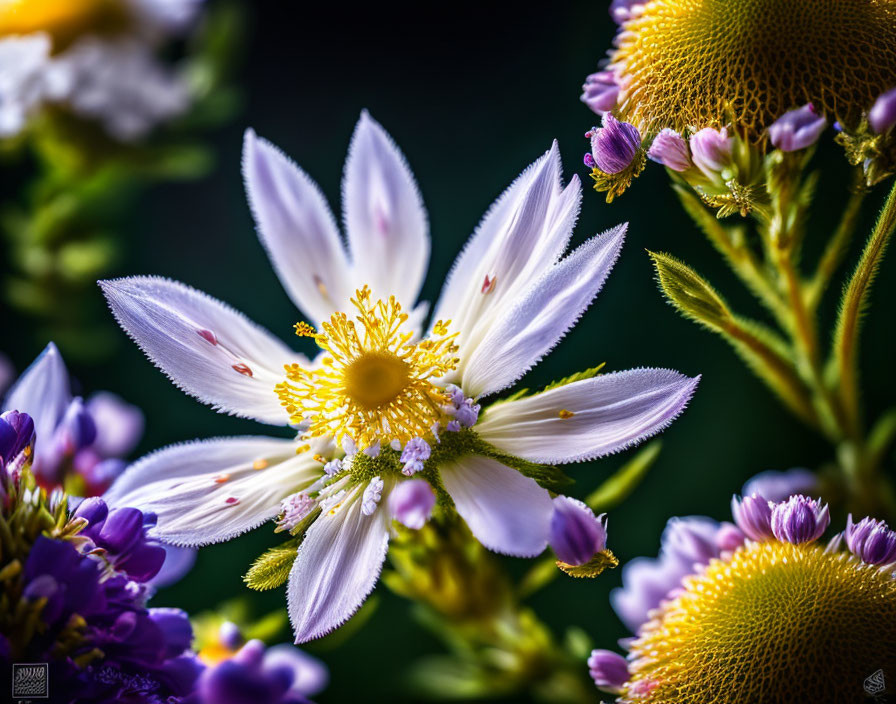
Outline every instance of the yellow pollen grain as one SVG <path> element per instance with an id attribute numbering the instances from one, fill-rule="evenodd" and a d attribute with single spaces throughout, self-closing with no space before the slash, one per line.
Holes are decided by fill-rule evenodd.
<path id="1" fill-rule="evenodd" d="M 574 417 L 575 413 L 566 409 L 561 409 L 558 413 L 558 417 L 562 419 L 569 419 Z"/>
<path id="2" fill-rule="evenodd" d="M 438 321 L 433 327 L 433 336 L 412 343 L 413 331 L 402 329 L 408 318 L 394 296 L 384 300 L 373 300 L 368 286 L 357 290 L 352 303 L 358 314 L 351 318 L 344 312 L 335 312 L 318 333 L 302 322 L 296 325 L 297 334 L 312 334 L 315 341 L 327 354 L 319 368 L 307 369 L 298 364 L 285 365 L 286 380 L 276 385 L 274 389 L 293 423 L 309 422 L 306 437 L 332 437 L 339 442 L 348 435 L 362 450 L 380 441 L 386 443 L 396 440 L 403 443 L 415 437 L 426 437 L 443 414 L 442 407 L 447 401 L 444 390 L 433 382 L 457 367 L 457 333 L 449 333 L 449 321 Z"/>
<path id="3" fill-rule="evenodd" d="M 268 461 L 264 459 L 259 459 L 254 461 L 252 466 L 254 470 L 262 470 L 268 467 L 269 465 Z"/>

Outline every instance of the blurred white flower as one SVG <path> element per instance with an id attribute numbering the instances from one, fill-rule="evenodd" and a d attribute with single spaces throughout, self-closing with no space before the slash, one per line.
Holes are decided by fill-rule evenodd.
<path id="1" fill-rule="evenodd" d="M 15 0 L 0 9 L 0 137 L 15 136 L 25 127 L 29 118 L 46 104 L 62 105 L 78 115 L 98 122 L 115 140 L 130 141 L 141 138 L 156 126 L 185 112 L 190 104 L 190 91 L 184 76 L 173 66 L 158 59 L 155 51 L 163 41 L 189 28 L 203 0 L 121 0 L 117 3 L 99 5 L 88 0 L 58 7 L 48 0 L 34 0 L 28 4 Z"/>

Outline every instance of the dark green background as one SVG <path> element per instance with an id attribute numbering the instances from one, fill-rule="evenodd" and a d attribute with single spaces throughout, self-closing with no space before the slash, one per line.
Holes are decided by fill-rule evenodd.
<path id="1" fill-rule="evenodd" d="M 567 178 L 578 172 L 586 187 L 574 244 L 621 221 L 631 222 L 626 247 L 598 300 L 553 354 L 523 380 L 533 386 L 603 361 L 611 371 L 640 366 L 667 366 L 704 379 L 688 411 L 665 433 L 663 455 L 633 497 L 609 516 L 610 546 L 622 560 L 656 552 L 661 529 L 669 516 L 695 514 L 726 518 L 729 498 L 749 476 L 764 469 L 817 465 L 829 457 L 827 445 L 790 418 L 738 361 L 724 342 L 677 316 L 659 295 L 645 249 L 667 251 L 685 259 L 716 283 L 738 312 L 754 315 L 755 307 L 678 207 L 663 170 L 654 164 L 612 207 L 591 190 L 581 156 L 588 146 L 582 135 L 597 118 L 578 101 L 581 82 L 608 48 L 613 29 L 603 2 L 566 2 L 539 7 L 496 3 L 441 4 L 429 7 L 268 2 L 250 3 L 242 84 L 246 104 L 234 124 L 212 136 L 217 167 L 201 182 L 156 186 L 139 201 L 120 232 L 130 249 L 116 274 L 159 274 L 183 281 L 228 302 L 287 340 L 298 317 L 256 239 L 240 176 L 241 134 L 248 125 L 281 147 L 317 180 L 338 215 L 342 164 L 359 110 L 366 106 L 400 144 L 416 176 L 428 210 L 433 245 L 430 272 L 422 297 L 434 300 L 454 257 L 487 208 L 515 176 L 558 138 Z M 108 364 L 73 367 L 85 390 L 111 389 L 144 408 L 149 423 L 140 453 L 173 442 L 218 435 L 267 433 L 265 426 L 216 414 L 180 392 L 120 333 Z M 366 627 L 336 649 L 325 642 L 308 646 L 331 666 L 333 682 L 321 701 L 394 700 L 404 666 L 418 654 L 438 651 L 441 646 L 411 620 L 406 603 L 379 587 L 379 606 Z M 199 612 L 244 592 L 240 578 L 251 559 L 275 538 L 263 528 L 250 536 L 202 551 L 196 568 L 184 582 L 158 595 L 157 602 Z M 558 632 L 570 625 L 582 626 L 607 648 L 626 633 L 608 605 L 607 594 L 621 580 L 619 569 L 593 581 L 559 578 L 531 604 Z M 893 263 L 886 264 L 876 288 L 863 351 L 868 406 L 876 410 L 893 403 L 894 388 L 892 332 Z M 808 246 L 811 255 L 828 232 L 844 198 L 847 178 L 840 151 L 829 144 L 819 158 L 827 168 Z M 573 467 L 577 495 L 584 496 L 632 453 Z M 40 349 L 11 323 L 5 325 L 2 347 L 21 370 Z M 284 605 L 283 590 L 252 597 L 258 615 Z M 877 192 L 865 217 L 865 233 L 881 197 Z M 507 560 L 519 572 L 523 561 Z"/>

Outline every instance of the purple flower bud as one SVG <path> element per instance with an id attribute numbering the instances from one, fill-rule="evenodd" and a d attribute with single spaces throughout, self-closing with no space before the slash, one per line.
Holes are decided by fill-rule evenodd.
<path id="1" fill-rule="evenodd" d="M 693 162 L 708 178 L 716 178 L 719 173 L 732 165 L 732 159 L 734 140 L 728 136 L 727 127 L 720 130 L 705 128 L 700 130 L 690 137 L 689 143 Z"/>
<path id="2" fill-rule="evenodd" d="M 625 170 L 633 161 L 641 145 L 641 138 L 637 128 L 630 124 L 618 121 L 609 111 L 603 115 L 602 127 L 593 132 L 591 139 L 592 153 L 597 166 L 602 171 L 607 174 L 614 174 Z"/>
<path id="3" fill-rule="evenodd" d="M 771 527 L 772 505 L 763 497 L 755 493 L 740 499 L 736 496 L 732 496 L 731 510 L 735 523 L 746 536 L 755 541 L 766 541 L 775 537 Z"/>
<path id="4" fill-rule="evenodd" d="M 617 653 L 608 650 L 594 649 L 588 660 L 588 665 L 591 676 L 598 688 L 610 693 L 619 693 L 630 677 L 627 660 Z"/>
<path id="5" fill-rule="evenodd" d="M 98 535 L 101 525 L 108 515 L 108 506 L 102 498 L 98 497 L 90 497 L 81 502 L 74 513 L 74 517 L 87 519 L 88 526 L 83 532 L 91 535 L 89 536 Z"/>
<path id="6" fill-rule="evenodd" d="M 165 658 L 172 658 L 180 655 L 190 648 L 193 636 L 192 628 L 187 613 L 177 608 L 151 608 L 148 616 L 163 634 L 165 643 Z"/>
<path id="7" fill-rule="evenodd" d="M 605 514 L 597 517 L 587 505 L 580 501 L 561 495 L 553 499 L 554 510 L 552 516 L 549 542 L 560 561 L 572 565 L 581 565 L 588 562 L 598 553 L 605 549 L 607 534 Z"/>
<path id="8" fill-rule="evenodd" d="M 768 470 L 755 475 L 743 486 L 742 493 L 745 496 L 756 494 L 769 501 L 776 503 L 784 500 L 796 494 L 808 495 L 815 492 L 817 485 L 817 478 L 810 470 L 801 468 L 794 468 L 784 471 Z"/>
<path id="9" fill-rule="evenodd" d="M 795 544 L 807 543 L 817 540 L 824 532 L 830 521 L 828 506 L 801 495 L 796 495 L 783 502 L 777 504 L 772 508 L 771 523 L 772 532 L 778 540 Z"/>
<path id="10" fill-rule="evenodd" d="M 420 530 L 430 517 L 436 501 L 435 493 L 427 481 L 416 479 L 412 479 L 405 481 L 399 482 L 389 495 L 388 504 L 392 517 L 411 529 Z"/>
<path id="11" fill-rule="evenodd" d="M 11 410 L 0 414 L 0 469 L 10 464 L 29 446 L 33 446 L 35 439 L 34 421 L 27 413 Z"/>
<path id="12" fill-rule="evenodd" d="M 406 443 L 400 458 L 400 462 L 404 464 L 413 461 L 424 461 L 429 459 L 431 455 L 431 449 L 428 443 L 421 438 L 413 438 Z"/>
<path id="13" fill-rule="evenodd" d="M 87 410 L 81 397 L 75 397 L 69 405 L 59 425 L 56 429 L 54 440 L 60 452 L 64 454 L 73 454 L 84 448 L 89 447 L 94 441 L 97 435 L 97 429 L 93 419 Z"/>
<path id="14" fill-rule="evenodd" d="M 132 547 L 143 537 L 143 514 L 139 509 L 128 507 L 111 510 L 94 540 L 98 546 L 104 548 L 114 554 L 120 554 Z"/>
<path id="15" fill-rule="evenodd" d="M 868 114 L 868 120 L 872 130 L 877 134 L 881 134 L 887 131 L 896 124 L 896 88 L 893 88 L 878 97 Z"/>
<path id="16" fill-rule="evenodd" d="M 219 640 L 222 645 L 229 650 L 234 651 L 242 645 L 244 638 L 238 626 L 234 623 L 230 621 L 226 621 L 219 627 Z"/>
<path id="17" fill-rule="evenodd" d="M 471 399 L 466 399 L 466 401 L 458 406 L 455 414 L 455 418 L 463 428 L 470 428 L 474 426 L 478 420 L 480 408 L 480 404 L 474 404 Z"/>
<path id="18" fill-rule="evenodd" d="M 800 108 L 787 112 L 770 125 L 768 131 L 771 142 L 777 148 L 785 152 L 790 152 L 804 149 L 816 143 L 827 124 L 827 118 L 815 113 L 810 103 Z"/>
<path id="19" fill-rule="evenodd" d="M 612 71 L 599 71 L 586 77 L 583 87 L 583 93 L 580 99 L 594 112 L 600 115 L 613 110 L 616 106 L 619 93 L 619 87 L 616 82 Z"/>
<path id="20" fill-rule="evenodd" d="M 682 172 L 693 166 L 687 141 L 678 133 L 671 129 L 666 128 L 656 135 L 647 154 L 650 159 L 678 172 Z"/>
<path id="21" fill-rule="evenodd" d="M 885 522 L 866 517 L 855 525 L 851 513 L 848 517 L 847 525 L 844 535 L 847 545 L 852 553 L 868 564 L 879 565 L 886 565 L 896 562 L 896 531 L 890 530 Z"/>

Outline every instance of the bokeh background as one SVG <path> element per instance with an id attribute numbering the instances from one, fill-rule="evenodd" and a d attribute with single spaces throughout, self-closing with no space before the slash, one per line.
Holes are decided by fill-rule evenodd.
<path id="1" fill-rule="evenodd" d="M 242 107 L 233 123 L 210 136 L 216 164 L 209 176 L 196 182 L 155 186 L 138 201 L 119 232 L 128 247 L 115 274 L 157 274 L 184 281 L 230 303 L 287 340 L 298 315 L 277 280 L 257 240 L 239 174 L 242 131 L 248 126 L 280 146 L 316 179 L 338 214 L 342 166 L 352 129 L 362 108 L 368 108 L 400 145 L 416 175 L 428 211 L 433 242 L 430 272 L 422 297 L 434 301 L 454 257 L 490 204 L 523 168 L 558 139 L 567 179 L 576 173 L 587 183 L 574 244 L 623 220 L 631 223 L 623 254 L 596 303 L 550 357 L 522 381 L 533 387 L 603 361 L 609 370 L 661 365 L 704 377 L 690 408 L 664 435 L 661 457 L 629 500 L 609 516 L 610 548 L 624 561 L 643 554 L 655 555 L 663 525 L 670 516 L 696 514 L 726 518 L 731 494 L 758 470 L 817 466 L 828 458 L 828 446 L 791 419 L 740 363 L 724 342 L 676 315 L 659 294 L 645 249 L 667 251 L 684 259 L 718 285 L 738 312 L 760 315 L 681 210 L 661 167 L 648 168 L 631 190 L 610 206 L 592 190 L 581 158 L 588 145 L 582 135 L 597 118 L 578 101 L 581 82 L 605 52 L 614 29 L 604 2 L 415 4 L 286 3 L 268 0 L 247 2 L 241 73 Z M 363 628 L 346 630 L 307 647 L 330 665 L 333 681 L 319 701 L 410 701 L 414 697 L 400 688 L 402 667 L 417 655 L 442 651 L 441 645 L 412 619 L 407 603 L 380 586 Z M 70 365 L 84 390 L 111 389 L 145 409 L 148 430 L 137 454 L 171 443 L 200 437 L 271 432 L 259 424 L 214 413 L 175 389 L 115 327 L 109 317 L 112 344 L 98 363 Z M 276 539 L 264 528 L 233 542 L 201 550 L 196 568 L 184 581 L 158 594 L 155 605 L 176 605 L 195 613 L 247 592 L 240 581 L 251 560 Z M 539 615 L 559 633 L 572 624 L 583 628 L 607 648 L 626 633 L 609 606 L 608 593 L 620 583 L 621 569 L 592 580 L 557 579 L 530 602 Z M 882 269 L 863 350 L 868 407 L 876 413 L 896 397 L 893 345 L 894 262 L 892 256 Z M 816 159 L 826 169 L 812 226 L 827 231 L 845 198 L 846 176 L 838 150 L 828 144 Z M 21 371 L 40 350 L 24 320 L 2 310 L 0 347 Z M 630 453 L 574 467 L 575 494 L 582 497 L 630 457 Z M 283 589 L 251 596 L 255 616 L 285 606 Z M 865 214 L 865 233 L 881 200 L 877 193 Z M 508 569 L 522 574 L 526 562 L 507 559 Z M 836 285 L 826 307 L 829 315 L 836 304 Z M 815 254 L 811 232 L 806 256 Z"/>

